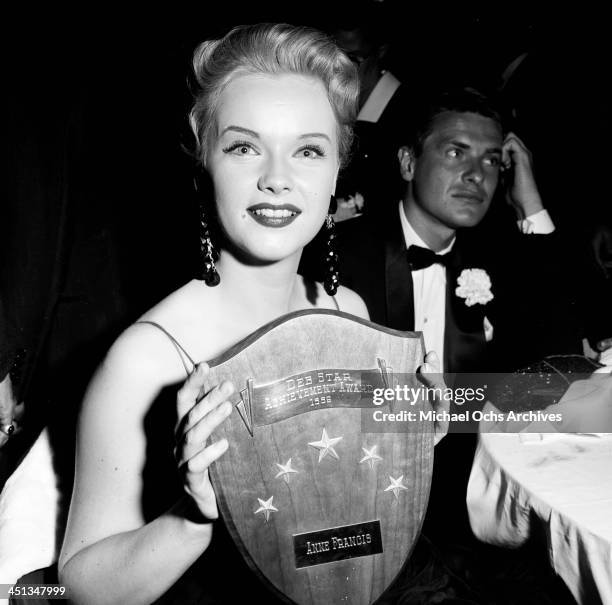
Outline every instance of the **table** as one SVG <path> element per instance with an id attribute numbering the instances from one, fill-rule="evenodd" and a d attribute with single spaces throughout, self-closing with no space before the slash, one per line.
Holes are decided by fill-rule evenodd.
<path id="1" fill-rule="evenodd" d="M 535 523 L 543 524 L 552 565 L 580 604 L 612 603 L 612 435 L 595 436 L 587 435 L 496 433 L 483 431 L 482 420 L 479 442 L 468 487 L 467 500 L 472 529 L 478 538 L 488 543 L 504 546 L 518 546 L 527 540 Z M 496 410 L 489 402 L 484 410 Z"/>
<path id="2" fill-rule="evenodd" d="M 58 530 L 58 519 L 64 519 L 62 505 L 68 505 L 60 491 L 60 482 L 54 471 L 52 450 L 47 430 L 44 429 L 26 456 L 7 481 L 0 495 L 0 584 L 14 584 L 20 576 L 39 568 L 46 567 L 57 561 L 63 532 Z M 0 598 L 0 605 L 5 601 Z"/>

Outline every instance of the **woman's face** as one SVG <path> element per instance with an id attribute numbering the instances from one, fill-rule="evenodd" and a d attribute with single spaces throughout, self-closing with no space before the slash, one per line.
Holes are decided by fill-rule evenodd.
<path id="1" fill-rule="evenodd" d="M 216 138 L 209 150 L 207 168 L 213 180 L 219 220 L 231 242 L 249 257 L 261 262 L 274 262 L 299 252 L 318 232 L 328 210 L 339 167 L 336 121 L 323 84 L 315 79 L 293 74 L 271 76 L 260 74 L 245 74 L 237 77 L 227 85 L 219 100 L 216 118 Z"/>

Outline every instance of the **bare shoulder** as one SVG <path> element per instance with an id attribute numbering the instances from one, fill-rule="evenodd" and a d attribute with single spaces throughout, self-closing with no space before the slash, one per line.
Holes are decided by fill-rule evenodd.
<path id="1" fill-rule="evenodd" d="M 88 400 L 97 399 L 96 395 L 119 389 L 133 394 L 131 410 L 125 409 L 124 412 L 139 412 L 133 407 L 140 407 L 155 398 L 163 388 L 184 381 L 191 368 L 186 356 L 182 357 L 173 341 L 174 333 L 181 324 L 179 319 L 188 317 L 187 310 L 190 305 L 188 291 L 181 288 L 143 315 L 140 320 L 128 327 L 113 344 L 97 372 L 90 388 Z M 175 339 L 180 343 L 180 338 Z"/>
<path id="2" fill-rule="evenodd" d="M 369 319 L 369 314 L 366 306 L 362 298 L 355 291 L 340 285 L 335 296 L 339 307 L 341 311 L 352 314 L 364 319 Z"/>
<path id="3" fill-rule="evenodd" d="M 114 343 L 96 372 L 89 386 L 82 408 L 80 426 L 87 434 L 98 433 L 101 427 L 113 426 L 117 436 L 122 435 L 124 429 L 133 440 L 132 428 L 141 426 L 142 421 L 161 392 L 170 385 L 180 384 L 186 377 L 187 373 L 171 343 L 163 333 L 154 327 L 143 324 L 135 324 L 127 329 Z"/>
<path id="4" fill-rule="evenodd" d="M 338 308 L 342 311 L 365 319 L 369 319 L 369 314 L 366 306 L 361 297 L 355 292 L 343 286 L 339 287 L 334 297 L 327 294 L 322 283 L 303 277 L 302 278 L 302 286 L 306 304 L 313 308 L 332 309 L 334 310 Z"/>
<path id="5" fill-rule="evenodd" d="M 166 333 L 158 327 L 147 323 L 137 322 L 128 328 L 115 342 L 109 351 L 103 363 L 103 368 L 127 379 L 139 382 L 145 381 L 150 384 L 156 384 L 161 387 L 186 379 L 186 370 L 172 341 Z"/>

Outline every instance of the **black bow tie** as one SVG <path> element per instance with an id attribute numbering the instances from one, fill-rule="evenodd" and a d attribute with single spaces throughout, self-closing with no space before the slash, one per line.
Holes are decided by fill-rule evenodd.
<path id="1" fill-rule="evenodd" d="M 413 271 L 424 269 L 434 264 L 440 264 L 446 267 L 449 263 L 451 258 L 452 250 L 445 254 L 441 255 L 437 254 L 429 249 L 414 245 L 410 245 L 407 251 L 406 257 Z"/>

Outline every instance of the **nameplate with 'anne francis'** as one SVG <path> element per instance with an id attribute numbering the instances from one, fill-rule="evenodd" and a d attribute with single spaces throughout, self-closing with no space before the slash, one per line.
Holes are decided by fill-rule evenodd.
<path id="1" fill-rule="evenodd" d="M 383 552 L 380 524 L 378 520 L 293 535 L 293 540 L 296 564 L 296 568 L 300 568 L 347 559 L 377 554 Z"/>

